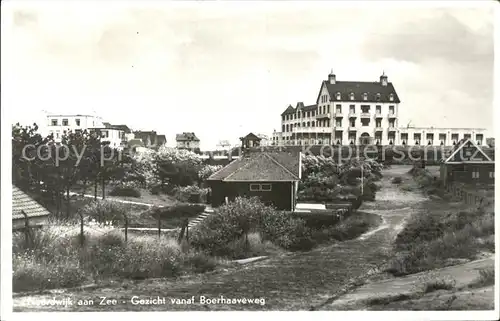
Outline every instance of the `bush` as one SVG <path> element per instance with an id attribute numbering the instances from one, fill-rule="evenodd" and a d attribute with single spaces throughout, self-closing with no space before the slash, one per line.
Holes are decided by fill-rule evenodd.
<path id="1" fill-rule="evenodd" d="M 378 215 L 366 213 L 357 213 L 349 216 L 335 225 L 330 227 L 317 230 L 312 233 L 312 238 L 318 243 L 328 242 L 333 240 L 338 241 L 343 241 L 357 238 L 379 224 L 381 220 Z"/>
<path id="2" fill-rule="evenodd" d="M 494 285 L 495 281 L 495 271 L 494 267 L 489 267 L 491 268 L 486 268 L 479 270 L 479 276 L 473 283 L 469 284 L 469 288 L 477 288 Z"/>
<path id="3" fill-rule="evenodd" d="M 133 187 L 123 186 L 115 186 L 109 193 L 110 196 L 116 196 L 131 197 L 140 198 L 141 196 L 141 192 L 137 189 Z"/>
<path id="4" fill-rule="evenodd" d="M 105 222 L 112 221 L 113 225 L 124 220 L 124 213 L 126 216 L 127 212 L 126 205 L 116 202 L 104 200 L 95 200 L 80 209 L 80 213 L 89 218 L 97 221 L 98 222 Z"/>
<path id="5" fill-rule="evenodd" d="M 57 262 L 38 259 L 35 252 L 26 252 L 28 253 L 18 254 L 13 256 L 13 291 L 18 292 L 22 291 L 54 289 L 55 288 L 78 286 L 89 280 L 86 274 L 74 261 L 71 257 L 66 258 L 62 257 Z"/>
<path id="6" fill-rule="evenodd" d="M 195 252 L 190 252 L 185 259 L 185 265 L 189 267 L 189 268 L 196 273 L 203 273 L 215 270 L 217 266 L 217 262 L 214 258 L 207 255 L 203 253 Z"/>
<path id="7" fill-rule="evenodd" d="M 158 219 L 159 216 L 161 220 L 166 220 L 188 218 L 193 218 L 198 216 L 205 211 L 206 206 L 202 205 L 194 204 L 178 204 L 180 205 L 175 205 L 168 207 L 155 208 L 151 214 L 153 218 Z"/>
<path id="8" fill-rule="evenodd" d="M 315 244 L 311 236 L 311 230 L 306 227 L 306 222 L 302 219 L 292 217 L 289 213 L 281 211 L 273 214 L 271 213 L 266 213 L 262 216 L 261 225 L 261 232 L 265 240 L 269 240 L 273 243 L 285 249 L 294 251 L 299 250 L 304 251 L 309 250 L 314 247 Z"/>
<path id="9" fill-rule="evenodd" d="M 394 177 L 392 180 L 392 184 L 401 184 L 402 182 L 402 178 L 400 177 Z"/>
<path id="10" fill-rule="evenodd" d="M 177 187 L 173 190 L 173 194 L 176 199 L 182 202 L 200 203 L 204 203 L 209 190 L 208 188 L 201 188 L 195 185 L 190 185 L 192 186 Z"/>

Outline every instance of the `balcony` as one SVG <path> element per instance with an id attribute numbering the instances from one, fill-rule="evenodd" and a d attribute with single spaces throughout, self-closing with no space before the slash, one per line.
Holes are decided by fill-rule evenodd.
<path id="1" fill-rule="evenodd" d="M 388 132 L 392 132 L 396 131 L 396 127 L 395 129 L 394 125 L 389 125 L 388 128 Z"/>
<path id="2" fill-rule="evenodd" d="M 357 131 L 357 128 L 354 126 L 349 126 L 348 129 L 350 131 Z"/>
<path id="3" fill-rule="evenodd" d="M 387 117 L 389 118 L 387 119 L 393 119 L 397 118 L 395 113 L 389 113 Z"/>
<path id="4" fill-rule="evenodd" d="M 361 118 L 370 118 L 370 113 L 368 112 L 362 112 L 360 115 Z"/>
<path id="5" fill-rule="evenodd" d="M 330 119 L 330 114 L 328 113 L 323 113 L 325 114 L 320 114 L 316 115 L 316 119 L 320 120 L 323 119 Z"/>
<path id="6" fill-rule="evenodd" d="M 350 113 L 349 111 L 348 117 L 351 118 L 356 118 L 357 116 L 355 112 L 351 111 Z"/>
<path id="7" fill-rule="evenodd" d="M 342 118 L 343 117 L 343 113 L 341 111 L 337 111 L 334 113 L 334 117 L 338 118 Z"/>
<path id="8" fill-rule="evenodd" d="M 294 127 L 292 131 L 294 133 L 309 133 L 313 134 L 320 133 L 331 133 L 331 128 L 327 127 Z"/>
<path id="9" fill-rule="evenodd" d="M 337 131 L 341 131 L 345 129 L 346 126 L 342 124 L 336 124 L 335 126 L 335 130 Z"/>
<path id="10" fill-rule="evenodd" d="M 382 119 L 383 117 L 383 115 L 379 112 L 377 112 L 374 117 L 376 119 Z"/>
<path id="11" fill-rule="evenodd" d="M 375 132 L 382 132 L 383 130 L 383 128 L 379 125 L 378 124 L 375 128 Z"/>

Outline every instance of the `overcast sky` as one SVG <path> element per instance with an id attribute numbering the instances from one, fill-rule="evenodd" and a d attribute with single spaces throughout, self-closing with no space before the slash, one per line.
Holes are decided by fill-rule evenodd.
<path id="1" fill-rule="evenodd" d="M 57 2 L 56 7 L 43 0 L 43 6 L 26 5 L 9 11 L 2 5 L 2 88 L 8 98 L 2 105 L 15 121 L 40 122 L 41 111 L 72 113 L 97 113 L 112 124 L 125 124 L 135 129 L 154 130 L 167 135 L 168 142 L 173 144 L 175 133 L 193 130 L 201 140 L 202 148 L 212 148 L 221 139 L 234 140 L 250 131 L 268 134 L 280 129 L 280 115 L 287 105 L 302 101 L 306 104 L 314 104 L 322 81 L 333 67 L 338 80 L 376 81 L 384 70 L 401 97 L 399 125 L 432 126 L 493 128 L 493 11 L 486 8 L 433 8 L 378 5 L 374 6 L 340 7 L 332 1 L 310 4 L 283 2 L 270 4 L 253 2 L 167 4 L 157 1 L 157 7 L 121 7 L 89 2 Z"/>

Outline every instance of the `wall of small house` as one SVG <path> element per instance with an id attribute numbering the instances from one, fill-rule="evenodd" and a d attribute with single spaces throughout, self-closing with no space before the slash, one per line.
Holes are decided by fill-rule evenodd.
<path id="1" fill-rule="evenodd" d="M 495 172 L 494 164 L 449 164 L 447 166 L 448 176 L 447 181 L 449 182 L 453 181 L 454 182 L 466 183 L 471 184 L 475 183 L 488 184 L 494 184 L 494 177 L 490 179 L 490 172 Z M 473 178 L 472 176 L 474 171 L 479 171 L 479 178 Z"/>
<path id="2" fill-rule="evenodd" d="M 271 191 L 250 191 L 250 185 L 256 182 L 232 182 L 210 181 L 209 185 L 211 189 L 211 202 L 213 207 L 217 207 L 224 204 L 225 200 L 225 197 L 228 197 L 229 201 L 233 200 L 237 197 L 250 197 L 257 196 L 266 204 L 273 205 L 280 210 L 291 210 L 294 206 L 294 202 L 292 202 L 292 194 L 295 199 L 295 192 L 293 182 L 258 182 L 258 184 L 271 184 Z"/>

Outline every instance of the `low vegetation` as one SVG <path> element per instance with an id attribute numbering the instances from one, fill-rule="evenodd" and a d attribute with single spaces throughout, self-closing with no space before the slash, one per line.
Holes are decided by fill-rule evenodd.
<path id="1" fill-rule="evenodd" d="M 323 213 L 321 219 L 314 222 L 323 224 L 307 224 L 306 220 L 284 211 L 278 211 L 261 203 L 257 198 L 237 198 L 235 201 L 221 207 L 192 230 L 191 244 L 197 249 L 214 256 L 221 256 L 231 258 L 241 258 L 283 251 L 307 251 L 320 244 L 328 242 L 345 240 L 355 238 L 380 223 L 380 216 L 363 213 L 356 213 L 339 222 L 331 217 L 331 212 L 329 220 Z"/>
<path id="2" fill-rule="evenodd" d="M 118 196 L 131 197 L 140 198 L 141 196 L 141 192 L 136 187 L 123 185 L 120 185 L 115 187 L 109 192 L 110 197 L 111 196 Z"/>
<path id="3" fill-rule="evenodd" d="M 387 271 L 396 276 L 411 274 L 442 267 L 450 264 L 457 259 L 465 259 L 470 260 L 475 259 L 481 252 L 494 252 L 494 212 L 483 207 L 463 209 L 463 206 L 451 208 L 449 203 L 446 208 L 429 204 L 427 212 L 410 218 L 405 227 L 397 236 L 394 246 L 394 256 Z M 412 169 L 411 173 L 421 188 L 428 192 L 436 189 L 438 194 L 444 191 L 438 187 L 440 182 L 429 177 L 429 172 L 424 169 Z"/>
<path id="4" fill-rule="evenodd" d="M 479 270 L 479 277 L 473 283 L 469 284 L 469 288 L 479 288 L 494 285 L 495 281 L 495 271 L 494 267 L 490 267 L 492 268 L 488 268 Z"/>
<path id="5" fill-rule="evenodd" d="M 181 246 L 173 239 L 150 237 L 146 236 L 133 238 L 126 242 L 123 233 L 115 228 L 98 226 L 86 229 L 84 243 L 82 247 L 79 232 L 79 228 L 73 225 L 65 226 L 50 226 L 35 232 L 33 236 L 33 245 L 25 250 L 25 243 L 23 234 L 14 235 L 13 242 L 13 290 L 17 292 L 21 291 L 40 290 L 63 287 L 71 287 L 93 282 L 117 278 L 139 279 L 177 276 L 186 273 L 200 273 L 213 270 L 222 262 L 203 253 Z"/>

